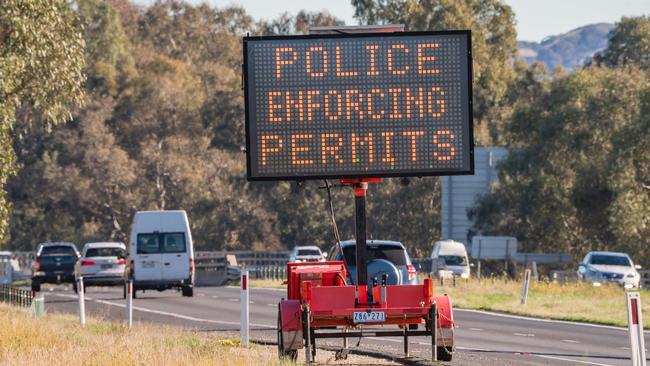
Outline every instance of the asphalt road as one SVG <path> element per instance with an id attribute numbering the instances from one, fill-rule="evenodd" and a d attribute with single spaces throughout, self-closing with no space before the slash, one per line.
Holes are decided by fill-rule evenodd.
<path id="1" fill-rule="evenodd" d="M 456 339 L 458 351 L 449 365 L 630 365 L 629 337 L 626 330 L 620 328 L 543 320 L 456 309 L 454 315 L 457 324 Z M 161 323 L 189 328 L 204 332 L 222 333 L 231 336 L 237 336 L 240 314 L 239 289 L 232 287 L 215 287 L 211 288 L 196 288 L 194 298 L 184 298 L 176 291 L 138 293 L 138 298 L 134 300 L 134 321 Z M 268 289 L 250 289 L 251 339 L 272 341 L 276 338 L 275 329 L 278 301 L 285 295 L 284 291 Z M 87 302 L 86 307 L 87 315 L 112 319 L 124 319 L 125 305 L 121 289 L 113 288 L 100 289 L 90 288 L 86 294 Z M 44 291 L 47 311 L 77 313 L 77 297 L 69 287 L 60 287 Z M 400 358 L 403 354 L 402 338 L 362 338 L 359 349 L 388 353 Z M 430 340 L 424 337 L 410 337 L 410 356 L 425 359 L 430 357 Z M 339 345 L 341 341 L 333 340 L 329 345 Z M 352 339 L 349 343 L 355 347 L 357 339 Z M 646 343 L 650 341 L 646 333 Z"/>

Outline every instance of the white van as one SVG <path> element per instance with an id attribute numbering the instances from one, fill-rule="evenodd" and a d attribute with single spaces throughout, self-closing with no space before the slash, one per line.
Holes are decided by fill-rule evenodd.
<path id="1" fill-rule="evenodd" d="M 0 251 L 0 285 L 11 285 L 14 279 L 13 276 L 12 253 L 7 251 Z"/>
<path id="2" fill-rule="evenodd" d="M 129 269 L 126 275 L 133 280 L 134 297 L 137 290 L 154 289 L 160 291 L 173 288 L 182 290 L 182 296 L 193 297 L 194 277 L 194 257 L 192 237 L 186 212 L 182 210 L 177 211 L 139 211 L 134 216 L 129 243 Z"/>
<path id="3" fill-rule="evenodd" d="M 466 248 L 463 243 L 450 240 L 442 240 L 435 243 L 431 256 L 434 261 L 434 267 L 437 260 L 438 266 L 437 273 L 438 277 L 443 277 L 452 276 L 464 278 L 466 279 L 470 277 L 470 266 Z"/>

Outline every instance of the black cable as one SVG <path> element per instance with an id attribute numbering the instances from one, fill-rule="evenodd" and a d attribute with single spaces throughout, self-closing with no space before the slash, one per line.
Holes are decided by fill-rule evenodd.
<path id="1" fill-rule="evenodd" d="M 339 232 L 336 221 L 333 206 L 330 187 L 329 183 L 327 179 L 324 179 L 325 187 L 327 191 L 329 207 L 329 211 L 333 229 L 337 247 L 341 254 L 346 272 L 346 276 L 350 276 L 350 280 L 352 281 L 351 275 L 346 262 L 343 250 L 341 243 Z"/>

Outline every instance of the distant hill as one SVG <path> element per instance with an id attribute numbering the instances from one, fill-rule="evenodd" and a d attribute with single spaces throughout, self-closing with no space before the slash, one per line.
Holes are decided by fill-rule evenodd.
<path id="1" fill-rule="evenodd" d="M 597 52 L 605 48 L 607 44 L 608 36 L 609 31 L 613 28 L 613 24 L 605 23 L 598 23 L 581 27 L 560 35 L 550 36 L 540 42 L 542 43 L 522 41 L 518 42 L 519 49 L 518 56 L 530 64 L 536 61 L 544 62 L 549 70 L 553 70 L 557 65 L 570 70 L 583 65 Z"/>

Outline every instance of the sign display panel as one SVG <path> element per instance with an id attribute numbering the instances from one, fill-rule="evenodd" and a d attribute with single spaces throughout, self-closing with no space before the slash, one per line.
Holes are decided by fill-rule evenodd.
<path id="1" fill-rule="evenodd" d="M 244 37 L 244 80 L 246 111 L 247 176 L 249 180 L 286 180 L 473 174 L 473 152 L 471 86 L 471 43 L 469 30 L 444 32 L 255 37 Z"/>

